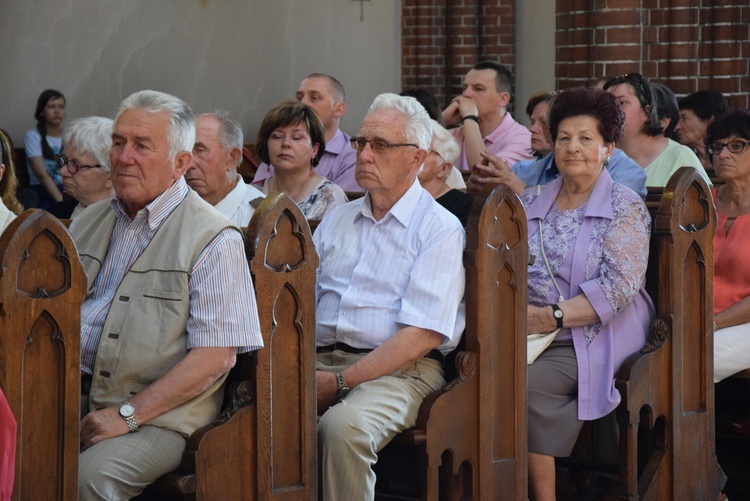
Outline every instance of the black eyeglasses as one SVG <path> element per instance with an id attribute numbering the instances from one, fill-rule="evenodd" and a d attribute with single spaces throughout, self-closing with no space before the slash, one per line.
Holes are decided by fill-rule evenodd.
<path id="1" fill-rule="evenodd" d="M 67 166 L 67 168 L 71 175 L 75 175 L 78 171 L 82 169 L 101 168 L 101 165 L 97 164 L 92 166 L 93 165 L 82 165 L 78 164 L 75 160 L 68 159 L 66 155 L 60 154 L 56 154 L 54 157 L 59 169 Z"/>
<path id="2" fill-rule="evenodd" d="M 729 152 L 733 154 L 737 154 L 741 153 L 750 142 L 746 141 L 738 140 L 734 140 L 727 143 L 715 142 L 707 146 L 707 152 L 712 156 L 719 155 L 725 146 Z"/>
<path id="3" fill-rule="evenodd" d="M 368 142 L 370 143 L 371 149 L 378 154 L 382 154 L 393 148 L 410 146 L 411 147 L 419 148 L 418 145 L 410 143 L 390 143 L 380 138 L 375 138 L 371 140 L 368 140 L 360 136 L 350 137 L 350 141 L 353 148 L 359 152 L 363 151 Z"/>

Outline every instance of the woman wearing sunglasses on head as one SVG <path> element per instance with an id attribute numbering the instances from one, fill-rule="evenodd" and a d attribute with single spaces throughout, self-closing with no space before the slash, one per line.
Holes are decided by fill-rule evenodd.
<path id="1" fill-rule="evenodd" d="M 687 147 L 676 142 L 663 135 L 664 128 L 659 117 L 658 106 L 649 83 L 639 73 L 629 73 L 612 79 L 606 82 L 604 89 L 614 95 L 626 117 L 621 139 L 616 145 L 644 169 L 647 175 L 646 186 L 664 187 L 673 174 L 682 166 L 692 166 L 701 174 L 710 186 L 710 181 L 706 172 L 695 153 Z"/>
<path id="2" fill-rule="evenodd" d="M 109 154 L 113 121 L 107 118 L 93 116 L 74 120 L 63 134 L 64 153 L 55 156 L 65 193 L 71 197 L 46 208 L 49 212 L 61 219 L 74 219 L 88 206 L 100 200 L 113 197 L 114 193 L 110 176 L 110 167 Z"/>

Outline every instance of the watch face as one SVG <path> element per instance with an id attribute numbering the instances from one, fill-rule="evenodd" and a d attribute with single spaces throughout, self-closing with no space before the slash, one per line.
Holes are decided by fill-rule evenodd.
<path id="1" fill-rule="evenodd" d="M 122 417 L 129 417 L 133 415 L 135 411 L 134 407 L 132 404 L 128 403 L 123 403 L 120 407 L 119 412 Z"/>
<path id="2" fill-rule="evenodd" d="M 554 312 L 554 316 L 557 318 L 562 318 L 563 316 L 563 312 L 560 310 L 555 310 Z"/>

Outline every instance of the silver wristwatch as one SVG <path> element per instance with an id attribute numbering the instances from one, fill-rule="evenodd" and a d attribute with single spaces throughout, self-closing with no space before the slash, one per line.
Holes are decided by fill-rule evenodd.
<path id="1" fill-rule="evenodd" d="M 119 411 L 120 416 L 125 420 L 128 426 L 130 432 L 137 432 L 139 429 L 134 416 L 135 412 L 135 408 L 129 401 L 125 401 L 120 404 Z"/>

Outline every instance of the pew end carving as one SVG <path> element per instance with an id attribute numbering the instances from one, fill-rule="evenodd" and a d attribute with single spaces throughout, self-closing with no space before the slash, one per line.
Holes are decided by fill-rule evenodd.
<path id="1" fill-rule="evenodd" d="M 295 203 L 284 194 L 271 194 L 263 200 L 250 221 L 245 237 L 246 249 L 254 283 L 264 347 L 256 352 L 240 355 L 227 380 L 223 410 L 212 424 L 198 430 L 189 438 L 180 470 L 162 477 L 143 494 L 142 499 L 164 499 L 171 496 L 189 499 L 216 499 L 219 492 L 222 499 L 311 500 L 317 496 L 317 451 L 315 385 L 315 334 L 314 289 L 318 261 L 307 222 Z"/>
<path id="2" fill-rule="evenodd" d="M 74 244 L 63 225 L 55 218 L 44 211 L 31 209 L 24 212 L 0 235 L 0 384 L 18 424 L 14 489 L 12 499 L 78 500 L 78 468 L 80 405 L 80 309 L 86 290 L 86 279 Z"/>
<path id="3" fill-rule="evenodd" d="M 415 427 L 400 434 L 381 453 L 381 460 L 390 461 L 403 454 L 405 448 L 418 457 L 421 481 L 420 495 L 422 500 L 448 499 L 527 499 L 526 365 L 526 271 L 528 252 L 525 213 L 518 197 L 505 185 L 499 185 L 492 192 L 490 188 L 475 200 L 468 222 L 464 265 L 466 269 L 466 328 L 462 342 L 455 357 L 456 377 L 441 390 L 427 397 L 421 406 Z M 382 468 L 378 470 L 378 499 L 388 499 L 395 495 L 384 482 L 387 472 Z"/>
<path id="4" fill-rule="evenodd" d="M 654 219 L 647 284 L 656 308 L 656 317 L 651 325 L 648 343 L 642 350 L 626 359 L 615 380 L 623 400 L 616 411 L 620 430 L 620 499 L 715 499 L 719 491 L 719 481 L 714 449 L 713 346 L 713 238 L 716 226 L 716 216 L 710 192 L 703 178 L 693 169 L 684 167 L 677 171 L 666 186 Z"/>

